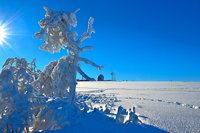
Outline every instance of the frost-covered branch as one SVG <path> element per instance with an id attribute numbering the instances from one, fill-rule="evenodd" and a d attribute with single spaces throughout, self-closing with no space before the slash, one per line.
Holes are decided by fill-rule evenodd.
<path id="1" fill-rule="evenodd" d="M 91 38 L 91 34 L 96 32 L 95 31 L 95 30 L 92 25 L 93 25 L 94 19 L 93 17 L 90 17 L 88 23 L 88 27 L 87 32 L 84 32 L 80 37 L 78 40 L 78 44 L 80 45 L 83 43 L 81 42 L 88 38 Z"/>
<path id="2" fill-rule="evenodd" d="M 84 63 L 89 64 L 99 69 L 100 71 L 103 67 L 104 66 L 100 66 L 89 60 L 88 59 L 79 57 L 78 60 L 81 61 L 86 62 Z"/>
<path id="3" fill-rule="evenodd" d="M 93 50 L 93 47 L 89 46 L 86 46 L 82 48 L 81 47 L 79 51 L 80 53 L 85 51 L 88 50 Z"/>
<path id="4" fill-rule="evenodd" d="M 39 23 L 39 24 L 41 28 L 38 32 L 37 31 L 33 37 L 38 38 L 41 40 L 44 40 L 44 43 L 41 47 L 40 45 L 40 49 L 47 51 L 51 53 L 59 52 L 61 49 L 62 48 L 67 47 L 69 44 L 70 43 L 67 36 L 70 32 L 71 34 L 71 27 L 76 27 L 77 23 L 76 17 L 76 13 L 81 9 L 78 9 L 74 12 L 66 12 L 62 11 L 58 12 L 50 9 L 51 8 L 45 7 L 44 8 L 46 12 L 45 17 Z"/>
<path id="5" fill-rule="evenodd" d="M 95 81 L 95 79 L 93 78 L 91 78 L 86 74 L 82 71 L 80 67 L 77 68 L 78 73 L 79 73 L 87 80 L 91 81 Z"/>

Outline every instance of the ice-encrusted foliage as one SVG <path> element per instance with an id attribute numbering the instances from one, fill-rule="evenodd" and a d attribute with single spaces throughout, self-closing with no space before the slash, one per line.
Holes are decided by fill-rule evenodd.
<path id="1" fill-rule="evenodd" d="M 57 63 L 51 62 L 46 68 L 39 76 L 35 69 L 33 69 L 33 61 L 29 63 L 23 58 L 9 58 L 5 63 L 0 74 L 0 132 L 19 132 L 26 131 L 51 130 L 60 129 L 68 124 L 73 120 L 71 120 L 79 109 L 76 108 L 64 98 L 60 99 L 61 95 L 65 90 L 58 89 L 60 87 L 64 87 L 68 85 L 60 81 L 70 81 L 62 78 L 67 78 L 64 70 L 70 70 L 66 68 L 71 64 L 66 64 L 67 57 L 63 57 L 63 58 L 56 62 Z M 45 73 L 51 73 L 52 80 L 48 81 L 48 84 L 43 84 L 42 75 Z M 45 96 L 40 90 L 47 88 L 49 84 L 54 86 L 50 86 L 52 90 L 46 90 Z M 37 84 L 42 84 L 42 86 L 37 86 Z M 51 97 L 47 96 L 49 92 Z M 36 74 L 38 78 L 34 78 Z M 59 93 L 54 91 L 59 90 Z M 39 88 L 43 86 L 45 88 Z M 59 79 L 59 74 L 61 76 Z M 56 87 L 58 88 L 52 89 Z"/>
<path id="2" fill-rule="evenodd" d="M 40 107 L 38 111 L 38 112 L 33 115 L 33 120 L 30 125 L 30 129 L 31 131 L 48 130 L 54 130 L 61 129 L 65 126 L 70 125 L 73 123 L 75 118 L 81 114 L 81 110 L 70 103 L 65 99 L 55 98 L 48 98 L 48 100 L 42 103 L 44 104 L 41 104 L 40 102 Z M 43 100 L 45 99 L 43 98 L 42 98 Z"/>
<path id="3" fill-rule="evenodd" d="M 66 37 L 68 37 L 72 26 L 74 27 L 78 26 L 77 25 L 76 13 L 80 10 L 78 9 L 74 12 L 68 12 L 62 11 L 58 12 L 50 9 L 51 8 L 45 7 L 44 8 L 46 12 L 45 17 L 39 23 L 39 24 L 41 28 L 34 36 L 34 37 L 38 37 L 40 40 L 44 40 L 45 42 L 44 44 L 40 46 L 40 49 L 51 52 L 52 53 L 59 52 L 60 50 L 60 48 L 64 48 L 68 46 L 66 45 L 69 45 L 69 38 Z"/>
<path id="4" fill-rule="evenodd" d="M 37 79 L 38 76 L 40 72 L 40 70 L 36 70 L 36 68 L 35 64 L 36 60 L 35 59 L 30 63 L 27 62 L 25 58 L 8 58 L 4 64 L 2 68 L 2 71 L 7 70 L 11 71 L 11 72 L 16 80 L 21 84 L 28 83 L 30 83 L 36 79 Z M 26 82 L 23 81 L 26 80 Z"/>
<path id="5" fill-rule="evenodd" d="M 84 77 L 88 80 L 95 80 L 88 76 L 81 70 L 79 62 L 82 61 L 95 67 L 96 67 L 101 70 L 104 67 L 98 65 L 87 59 L 80 57 L 79 55 L 86 50 L 90 50 L 94 48 L 87 46 L 81 48 L 80 46 L 84 40 L 91 37 L 91 34 L 95 32 L 94 28 L 93 27 L 94 18 L 90 17 L 88 23 L 88 27 L 87 31 L 82 34 L 78 39 L 76 39 L 77 35 L 78 35 L 76 31 L 72 31 L 71 28 L 72 26 L 76 27 L 77 23 L 76 14 L 79 10 L 79 9 L 74 12 L 66 12 L 62 11 L 58 12 L 50 9 L 48 7 L 44 7 L 45 11 L 46 11 L 45 18 L 42 19 L 39 23 L 39 24 L 41 28 L 34 36 L 44 41 L 45 43 L 40 47 L 41 49 L 52 53 L 61 51 L 61 48 L 65 48 L 69 56 L 69 60 L 71 61 L 66 63 L 71 64 L 67 68 L 66 72 L 74 72 L 68 74 L 68 77 L 66 82 L 68 82 L 69 88 L 69 96 L 71 100 L 72 101 L 73 101 L 75 96 L 76 82 L 76 73 L 78 72 Z"/>
<path id="6" fill-rule="evenodd" d="M 73 85 L 72 84 L 76 85 L 76 81 L 75 83 L 72 79 L 71 81 L 71 77 L 76 77 L 75 73 L 76 69 L 75 71 L 76 66 L 72 66 L 75 65 L 71 62 L 71 58 L 63 56 L 60 60 L 56 61 L 52 61 L 49 65 L 46 66 L 43 72 L 41 72 L 37 80 L 33 83 L 35 88 L 42 94 L 49 97 L 50 96 L 58 97 L 61 98 L 68 97 L 70 93 L 74 92 L 75 91 L 70 92 L 69 87 L 69 85 Z M 74 93 L 73 95 L 75 95 Z"/>
<path id="7" fill-rule="evenodd" d="M 31 107 L 32 106 L 31 101 L 33 88 L 31 84 L 35 77 L 33 76 L 36 75 L 28 66 L 30 66 L 24 58 L 19 59 L 17 58 L 9 58 L 5 63 L 3 66 L 2 70 L 0 73 L 0 126 L 1 124 L 0 132 L 22 132 L 24 129 L 29 127 L 28 124 L 32 114 Z"/>

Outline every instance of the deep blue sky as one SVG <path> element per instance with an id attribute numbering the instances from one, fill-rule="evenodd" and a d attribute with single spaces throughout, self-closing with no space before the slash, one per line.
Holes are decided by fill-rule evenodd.
<path id="1" fill-rule="evenodd" d="M 178 81 L 200 81 L 200 0 L 122 0 L 124 1 L 116 0 L 15 0 L 0 0 L 0 21 L 7 21 L 12 18 L 12 22 L 8 27 L 13 34 L 7 41 L 10 43 L 11 47 L 4 45 L 0 47 L 0 65 L 2 65 L 8 57 L 24 57 L 31 61 L 31 59 L 36 58 L 38 68 L 43 69 L 50 61 L 58 59 L 67 53 L 63 50 L 59 53 L 51 54 L 38 48 L 43 42 L 31 36 L 40 29 L 38 22 L 40 19 L 44 17 L 45 12 L 42 7 L 47 6 L 56 10 L 74 11 L 78 8 L 82 9 L 77 15 L 78 23 L 77 30 L 80 36 L 87 28 L 87 22 L 89 17 L 92 16 L 96 19 L 94 25 L 96 33 L 92 35 L 93 37 L 84 42 L 84 45 L 90 45 L 94 46 L 94 50 L 85 52 L 81 56 L 92 60 L 98 64 L 103 65 L 105 68 L 101 71 L 99 71 L 89 65 L 82 64 L 83 70 L 91 76 L 95 77 L 99 74 L 104 74 L 106 79 L 110 79 L 110 72 L 115 71 L 118 80 L 160 81 L 167 81 L 171 80 Z"/>

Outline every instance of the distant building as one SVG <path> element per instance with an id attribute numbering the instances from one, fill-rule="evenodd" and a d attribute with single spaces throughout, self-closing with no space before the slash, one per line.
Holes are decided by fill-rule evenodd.
<path id="1" fill-rule="evenodd" d="M 116 74 L 113 72 L 111 72 L 111 79 L 112 81 L 116 81 Z"/>
<path id="2" fill-rule="evenodd" d="M 98 77 L 98 81 L 104 81 L 104 77 L 101 73 Z"/>

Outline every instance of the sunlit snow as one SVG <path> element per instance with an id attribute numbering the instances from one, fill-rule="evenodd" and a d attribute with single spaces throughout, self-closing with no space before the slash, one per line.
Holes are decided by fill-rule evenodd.
<path id="1" fill-rule="evenodd" d="M 170 132 L 177 133 L 182 133 L 191 132 L 196 133 L 200 132 L 200 127 L 199 129 L 200 121 L 199 122 L 200 114 L 200 82 L 79 82 L 77 89 L 79 93 L 84 94 L 88 94 L 95 95 L 111 97 L 109 98 L 111 99 L 115 97 L 119 100 L 115 102 L 115 105 L 121 105 L 126 108 L 133 106 L 137 107 L 136 108 L 136 113 L 138 113 L 141 120 L 145 123 L 159 127 Z"/>

